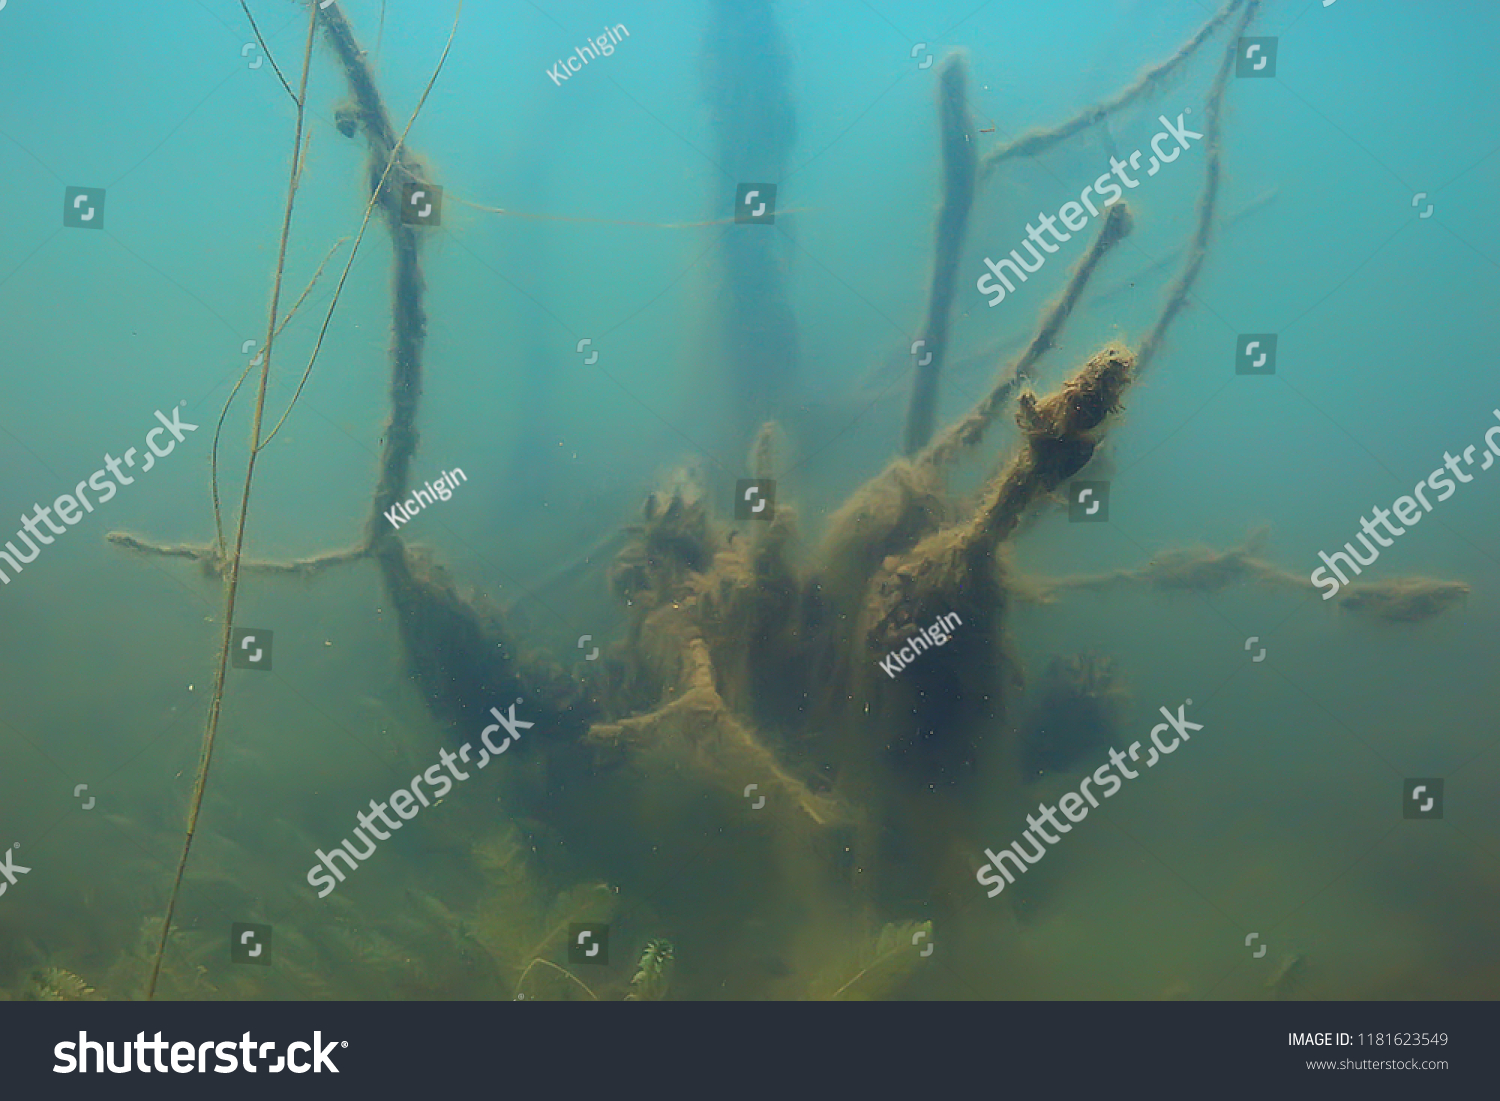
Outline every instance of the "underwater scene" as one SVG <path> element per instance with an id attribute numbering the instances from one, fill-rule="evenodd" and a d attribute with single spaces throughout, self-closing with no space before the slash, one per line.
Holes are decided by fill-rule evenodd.
<path id="1" fill-rule="evenodd" d="M 185 0 L 145 5 L 0 3 L 0 1000 L 465 1000 L 1489 1000 L 1500 994 L 1500 468 L 1500 380 L 1493 354 L 1500 287 L 1500 114 L 1490 88 L 1500 7 L 1374 0 L 929 0 Z"/>

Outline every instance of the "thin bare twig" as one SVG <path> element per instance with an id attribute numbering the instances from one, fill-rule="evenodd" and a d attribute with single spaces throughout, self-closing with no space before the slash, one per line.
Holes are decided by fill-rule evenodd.
<path id="1" fill-rule="evenodd" d="M 289 96 L 300 109 L 301 105 L 296 94 L 292 90 L 275 61 L 245 1 L 240 0 L 240 4 L 250 24 L 261 49 L 276 75 Z"/>
<path id="2" fill-rule="evenodd" d="M 259 361 L 257 357 L 250 360 L 232 389 L 223 407 L 212 439 L 211 454 L 211 490 L 218 554 L 221 560 L 226 556 L 222 526 L 221 509 L 218 490 L 218 453 L 223 423 L 236 394 L 250 371 Z M 279 336 L 295 316 L 301 305 L 318 281 L 332 255 L 348 238 L 344 237 L 337 240 L 320 263 L 299 297 L 277 327 L 275 335 Z"/>
<path id="3" fill-rule="evenodd" d="M 292 165 L 279 247 L 277 267 L 267 322 L 267 330 L 245 479 L 237 523 L 236 538 L 226 586 L 220 648 L 208 721 L 201 747 L 182 848 L 147 983 L 146 1001 L 154 997 L 171 925 L 202 804 L 222 703 L 245 531 L 248 515 L 248 506 L 260 436 L 288 242 L 303 148 L 302 136 L 305 124 L 306 94 L 317 21 L 317 7 L 310 4 L 308 30 L 299 90 Z"/>
<path id="4" fill-rule="evenodd" d="M 559 972 L 583 989 L 592 1000 L 599 1001 L 598 997 L 588 986 L 566 969 L 543 959 L 536 958 L 529 963 L 517 983 L 517 992 L 520 993 L 520 988 L 532 968 L 538 965 L 549 967 Z"/>
<path id="5" fill-rule="evenodd" d="M 1183 64 L 1244 0 L 1227 0 L 1223 7 L 1169 58 L 1144 72 L 1132 83 L 1111 99 L 1085 110 L 1064 123 L 1050 129 L 1030 131 L 1014 141 L 993 150 L 984 158 L 980 175 L 981 182 L 986 181 L 1002 161 L 1015 157 L 1035 155 L 1048 149 L 1127 105 L 1164 81 L 1168 75 Z"/>
<path id="6" fill-rule="evenodd" d="M 227 559 L 216 547 L 185 544 L 162 544 L 150 542 L 127 532 L 109 532 L 106 537 L 107 541 L 123 548 L 158 557 L 182 558 L 199 563 L 207 573 L 222 574 L 227 566 Z M 368 557 L 368 548 L 362 544 L 314 556 L 281 562 L 267 560 L 241 559 L 241 572 L 251 572 L 310 576 L 331 567 Z"/>

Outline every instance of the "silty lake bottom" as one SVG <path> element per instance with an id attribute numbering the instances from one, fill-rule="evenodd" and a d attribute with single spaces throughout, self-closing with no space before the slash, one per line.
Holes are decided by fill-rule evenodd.
<path id="1" fill-rule="evenodd" d="M 1494 104 L 1475 99 L 1500 14 L 1230 0 L 1217 8 L 1101 0 L 1049 8 L 693 2 L 464 7 L 260 1 L 214 3 L 163 14 L 10 4 L 0 16 L 0 198 L 10 216 L 0 244 L 0 533 L 0 996 L 10 999 L 1490 999 L 1500 990 L 1495 647 L 1500 473 L 1490 468 L 1500 394 L 1488 365 L 1500 249 Z M 1167 753 L 1162 711 L 1196 725 Z"/>

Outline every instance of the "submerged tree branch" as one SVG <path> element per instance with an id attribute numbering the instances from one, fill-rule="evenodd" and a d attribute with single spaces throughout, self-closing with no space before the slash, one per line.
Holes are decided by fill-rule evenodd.
<path id="1" fill-rule="evenodd" d="M 1030 131 L 1014 141 L 991 151 L 984 159 L 980 179 L 985 182 L 1003 161 L 1020 156 L 1031 156 L 1045 151 L 1163 85 L 1166 79 L 1192 56 L 1202 44 L 1245 0 L 1227 0 L 1223 7 L 1212 17 L 1169 58 L 1143 72 L 1138 79 L 1109 100 L 1091 107 L 1056 127 Z"/>

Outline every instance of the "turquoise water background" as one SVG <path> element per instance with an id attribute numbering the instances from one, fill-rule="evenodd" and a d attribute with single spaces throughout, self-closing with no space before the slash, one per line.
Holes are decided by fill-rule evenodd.
<path id="1" fill-rule="evenodd" d="M 45 958 L 83 974 L 105 968 L 164 904 L 201 735 L 219 630 L 220 589 L 188 563 L 130 555 L 103 540 L 117 529 L 169 544 L 212 538 L 208 442 L 221 405 L 264 332 L 295 114 L 236 5 L 217 0 L 136 5 L 10 1 L 0 18 L 0 518 L 0 536 L 140 438 L 174 404 L 201 430 L 0 587 L 0 837 L 32 871 L 0 898 L 0 987 Z M 972 926 L 956 934 L 975 977 L 941 994 L 1015 998 L 1265 995 L 1245 934 L 1309 961 L 1305 990 L 1315 997 L 1494 997 L 1500 980 L 1492 917 L 1500 903 L 1500 764 L 1495 641 L 1500 622 L 1500 471 L 1492 468 L 1383 552 L 1370 577 L 1434 576 L 1470 584 L 1465 603 L 1424 624 L 1375 624 L 1289 591 L 1244 587 L 1172 598 L 1131 590 L 1017 608 L 1009 625 L 1028 670 L 1086 648 L 1113 655 L 1131 688 L 1124 729 L 1143 737 L 1159 707 L 1197 700 L 1202 741 L 1126 791 L 1037 866 L 1024 911 L 976 895 Z M 1276 79 L 1230 81 L 1221 210 L 1230 217 L 1275 189 L 1273 198 L 1215 236 L 1191 303 L 1109 434 L 1110 524 L 1074 525 L 1052 508 L 1017 543 L 1017 570 L 1044 578 L 1133 567 L 1174 546 L 1230 547 L 1270 523 L 1265 557 L 1304 578 L 1368 516 L 1500 422 L 1494 315 L 1500 281 L 1500 108 L 1487 96 L 1500 13 L 1490 4 L 1268 2 L 1252 33 L 1279 37 Z M 680 466 L 697 467 L 710 487 L 744 474 L 750 440 L 734 436 L 722 368 L 706 354 L 716 239 L 737 226 L 665 227 L 728 218 L 736 181 L 719 170 L 698 86 L 705 6 L 694 2 L 470 3 L 445 68 L 409 139 L 447 193 L 442 225 L 424 243 L 429 331 L 416 482 L 459 466 L 470 480 L 402 531 L 435 549 L 456 577 L 501 604 L 638 513 L 641 499 Z M 1107 2 L 1052 5 L 780 3 L 799 129 L 775 231 L 784 230 L 801 357 L 778 414 L 796 470 L 781 485 L 807 532 L 896 451 L 912 340 L 923 319 L 938 182 L 934 79 L 911 52 L 968 51 L 982 150 L 1108 97 L 1191 35 L 1214 5 Z M 274 912 L 302 892 L 310 843 L 336 843 L 357 805 L 390 787 L 392 763 L 451 741 L 411 689 L 377 571 L 360 564 L 308 582 L 250 577 L 235 620 L 275 630 L 277 677 L 232 676 L 182 924 L 215 946 L 220 915 Z M 389 240 L 371 224 L 301 403 L 257 468 L 248 553 L 279 560 L 348 545 L 365 521 L 386 410 Z M 1104 134 L 1092 128 L 1043 156 L 1008 163 L 980 192 L 969 229 L 952 334 L 957 357 L 1025 336 L 1086 246 L 1078 238 L 996 308 L 973 288 L 984 267 L 1108 167 Z M 1107 339 L 1140 340 L 1180 264 L 1136 278 L 1190 237 L 1204 158 L 1193 150 L 1130 194 L 1138 230 L 1098 274 L 1096 290 L 1125 289 L 1082 304 L 1037 381 L 1050 389 Z M 363 214 L 365 149 L 332 125 L 345 80 L 319 41 L 309 82 L 310 152 L 293 223 L 283 304 Z M 389 2 L 376 68 L 397 126 L 405 123 L 449 35 L 451 8 Z M 622 622 L 598 576 L 526 610 L 528 638 L 571 662 L 578 636 L 607 637 Z M 1199 119 L 1225 32 L 1165 88 L 1110 121 L 1110 140 L 1128 152 L 1189 107 Z M 389 869 L 350 888 L 356 908 L 397 924 L 408 884 L 454 892 L 414 838 L 381 849 Z M 345 244 L 278 345 L 267 409 L 278 418 L 294 390 L 349 246 Z M 307 29 L 301 5 L 260 0 L 251 6 L 284 73 L 295 80 Z M 605 27 L 625 23 L 630 37 L 558 88 L 545 70 Z M 1408 776 L 1447 778 L 1444 821 L 1404 821 L 1400 783 Z M 237 502 L 250 406 L 242 395 L 225 427 L 220 492 Z M 1234 374 L 1237 333 L 1279 334 L 1274 377 Z M 1025 809 L 998 800 L 968 840 L 975 854 L 1018 837 Z M 102 233 L 61 225 L 64 188 L 105 188 Z M 940 421 L 962 414 L 989 384 L 985 371 L 943 379 Z M 382 4 L 345 6 L 372 52 Z M 484 792 L 467 791 L 451 829 L 491 813 Z"/>

